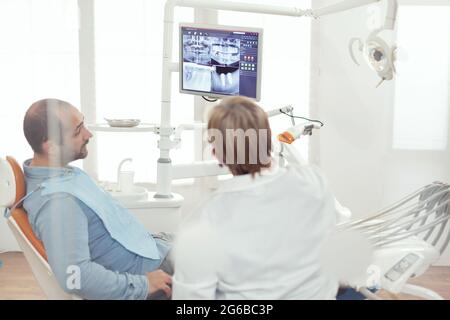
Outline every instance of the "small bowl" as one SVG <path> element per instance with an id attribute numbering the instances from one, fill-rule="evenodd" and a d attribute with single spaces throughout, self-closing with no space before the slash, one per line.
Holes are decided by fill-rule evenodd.
<path id="1" fill-rule="evenodd" d="M 132 204 L 141 201 L 146 201 L 148 198 L 148 192 L 146 188 L 138 186 L 133 186 L 132 192 L 130 193 L 126 193 L 119 191 L 109 191 L 112 197 L 119 201 L 123 204 Z M 115 184 L 114 189 L 118 188 L 117 187 L 117 184 Z"/>
<path id="2" fill-rule="evenodd" d="M 106 119 L 105 117 L 105 119 L 109 125 L 109 126 L 114 127 L 134 127 L 139 125 L 140 124 L 140 120 L 138 119 Z"/>

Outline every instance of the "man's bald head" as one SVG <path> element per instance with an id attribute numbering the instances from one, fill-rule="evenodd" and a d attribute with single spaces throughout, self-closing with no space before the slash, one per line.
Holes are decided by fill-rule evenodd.
<path id="1" fill-rule="evenodd" d="M 23 125 L 24 134 L 33 151 L 38 154 L 42 154 L 43 150 L 42 146 L 47 140 L 51 140 L 58 144 L 61 144 L 63 135 L 66 125 L 66 119 L 70 109 L 74 107 L 68 102 L 56 99 L 43 99 L 32 104 L 25 115 Z"/>

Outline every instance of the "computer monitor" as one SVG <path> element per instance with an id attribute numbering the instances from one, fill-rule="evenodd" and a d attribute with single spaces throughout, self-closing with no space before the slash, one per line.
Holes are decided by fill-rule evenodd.
<path id="1" fill-rule="evenodd" d="M 260 100 L 261 75 L 262 29 L 224 26 L 191 24 L 180 24 L 180 92 L 218 98 L 230 96 L 245 96 L 258 101 Z"/>

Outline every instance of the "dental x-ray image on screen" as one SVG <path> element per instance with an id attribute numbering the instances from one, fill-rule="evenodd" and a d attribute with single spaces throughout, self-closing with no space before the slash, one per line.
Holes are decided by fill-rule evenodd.
<path id="1" fill-rule="evenodd" d="M 240 95 L 259 100 L 260 92 L 260 45 L 262 33 L 262 29 L 248 29 L 228 27 L 189 25 L 180 25 L 181 40 L 180 45 L 180 53 L 182 69 L 180 73 L 180 92 L 203 95 L 212 97 L 235 96 Z"/>

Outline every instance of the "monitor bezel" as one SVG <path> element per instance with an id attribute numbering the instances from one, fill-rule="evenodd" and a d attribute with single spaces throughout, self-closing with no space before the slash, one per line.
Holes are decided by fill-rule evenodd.
<path id="1" fill-rule="evenodd" d="M 191 23 L 179 23 L 179 92 L 182 93 L 208 97 L 213 98 L 221 99 L 223 98 L 237 96 L 246 97 L 255 101 L 260 101 L 261 97 L 261 88 L 262 66 L 262 57 L 263 35 L 263 28 L 255 28 L 234 26 L 224 25 L 219 25 Z M 199 91 L 183 89 L 183 45 L 182 28 L 184 27 L 188 27 L 208 29 L 217 30 L 223 30 L 235 32 L 251 32 L 258 33 L 258 59 L 256 64 L 258 69 L 256 80 L 256 97 L 250 97 L 242 95 L 231 95 L 215 93 L 211 93 Z"/>

